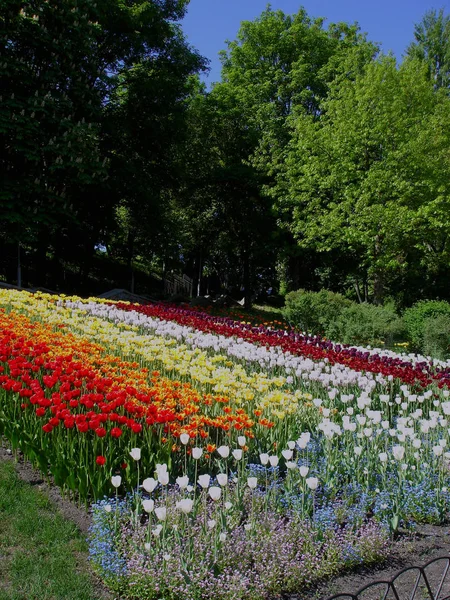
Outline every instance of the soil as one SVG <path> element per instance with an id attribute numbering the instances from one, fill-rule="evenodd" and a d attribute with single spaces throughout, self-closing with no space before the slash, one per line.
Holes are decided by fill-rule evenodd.
<path id="1" fill-rule="evenodd" d="M 439 583 L 450 556 L 450 525 L 420 525 L 413 535 L 406 532 L 400 534 L 398 539 L 392 544 L 388 558 L 384 563 L 369 567 L 361 567 L 319 583 L 314 588 L 287 596 L 287 600 L 323 600 L 338 594 L 354 594 L 363 587 L 374 582 L 392 580 L 398 572 L 408 567 L 423 566 L 434 558 L 442 557 L 446 559 L 430 566 L 426 571 L 432 588 L 435 589 Z M 59 488 L 43 480 L 40 472 L 33 468 L 29 462 L 24 459 L 20 452 L 14 457 L 9 449 L 0 444 L 0 461 L 15 461 L 15 468 L 20 478 L 45 493 L 56 508 L 65 518 L 75 523 L 83 534 L 87 534 L 91 521 L 91 517 L 84 507 L 79 507 L 69 500 L 62 497 Z M 410 600 L 418 572 L 410 571 L 397 578 L 395 586 L 399 600 Z M 111 593 L 96 579 L 97 600 L 113 600 Z M 444 600 L 450 596 L 450 570 L 444 581 L 442 590 L 438 600 Z M 379 589 L 363 595 L 360 600 L 369 600 L 383 598 Z M 429 600 L 429 596 L 422 585 L 415 596 L 413 600 Z M 394 600 L 394 594 L 389 594 L 385 600 Z"/>

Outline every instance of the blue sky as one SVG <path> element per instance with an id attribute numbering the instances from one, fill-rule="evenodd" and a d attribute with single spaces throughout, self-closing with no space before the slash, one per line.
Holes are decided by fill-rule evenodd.
<path id="1" fill-rule="evenodd" d="M 446 13 L 450 12 L 450 0 L 292 0 L 271 0 L 272 9 L 280 9 L 287 14 L 293 14 L 303 5 L 311 17 L 326 17 L 328 23 L 342 21 L 351 23 L 358 22 L 362 31 L 367 33 L 370 40 L 380 43 L 384 52 L 393 51 L 399 61 L 407 46 L 413 39 L 414 24 L 419 22 L 426 11 L 433 8 L 444 8 Z M 267 6 L 267 0 L 190 0 L 187 15 L 181 24 L 190 43 L 210 60 L 210 75 L 204 80 L 209 84 L 220 79 L 220 62 L 218 58 L 218 52 L 226 47 L 225 39 L 234 40 L 242 20 L 254 20 Z"/>

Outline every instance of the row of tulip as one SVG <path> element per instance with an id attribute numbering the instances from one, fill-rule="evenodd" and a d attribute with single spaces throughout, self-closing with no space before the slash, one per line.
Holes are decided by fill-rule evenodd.
<path id="1" fill-rule="evenodd" d="M 149 315 L 137 306 L 0 291 L 0 429 L 60 484 L 86 498 L 97 499 L 117 487 L 116 497 L 95 503 L 91 544 L 95 566 L 115 590 L 134 590 L 135 597 L 156 598 L 183 594 L 197 598 L 209 597 L 202 585 L 207 573 L 216 598 L 260 598 L 283 591 L 282 582 L 290 581 L 294 587 L 309 581 L 302 555 L 314 562 L 316 574 L 325 574 L 350 563 L 380 559 L 386 552 L 387 531 L 418 521 L 441 522 L 447 515 L 449 502 L 450 406 L 444 366 L 404 356 L 392 357 L 398 371 L 363 371 L 333 359 L 341 352 L 307 358 L 274 343 L 265 341 L 265 334 L 250 340 L 255 330 L 231 323 L 200 318 L 208 326 L 195 329 L 193 323 L 178 323 L 178 310 L 171 308 L 165 318 Z M 269 540 L 276 526 L 280 529 L 280 544 L 271 556 L 276 579 L 265 577 L 256 568 L 251 576 L 246 568 L 271 548 Z M 163 591 L 160 574 L 177 570 L 182 578 L 168 577 Z M 411 384 L 405 383 L 408 368 L 414 374 Z M 365 358 L 369 364 L 376 352 Z"/>

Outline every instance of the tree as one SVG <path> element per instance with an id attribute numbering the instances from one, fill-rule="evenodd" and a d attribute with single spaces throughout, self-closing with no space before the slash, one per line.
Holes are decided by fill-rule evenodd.
<path id="1" fill-rule="evenodd" d="M 1 55 L 2 101 L 0 112 L 0 133 L 5 150 L 2 159 L 4 185 L 0 199 L 0 236 L 26 244 L 40 258 L 38 271 L 41 281 L 45 272 L 43 264 L 51 251 L 55 257 L 71 255 L 74 247 L 83 249 L 77 254 L 86 265 L 96 245 L 110 228 L 118 198 L 111 170 L 115 157 L 124 156 L 125 141 L 129 142 L 133 127 L 139 131 L 138 113 L 131 115 L 132 107 L 124 108 L 127 102 L 136 100 L 136 90 L 142 92 L 136 109 L 148 115 L 166 102 L 169 87 L 185 87 L 187 75 L 201 66 L 200 57 L 185 44 L 176 23 L 184 14 L 188 0 L 133 0 L 127 3 L 120 0 L 32 0 L 25 2 L 14 0 L 0 0 L 3 35 Z M 153 161 L 156 165 L 159 149 L 156 143 L 145 156 L 146 169 L 139 170 L 139 159 L 134 162 L 133 196 L 139 186 L 142 190 L 148 186 L 147 167 Z M 128 124 L 122 123 L 126 138 L 120 140 L 110 128 L 118 112 L 123 118 L 127 112 Z M 182 103 L 184 95 L 174 91 L 171 97 Z M 127 147 L 127 156 L 133 155 L 133 147 Z M 164 114 L 170 122 L 170 108 Z M 140 142 L 145 135 L 140 131 Z"/>
<path id="2" fill-rule="evenodd" d="M 426 12 L 421 22 L 415 26 L 414 34 L 415 40 L 407 49 L 407 56 L 411 58 L 418 58 L 426 63 L 430 77 L 437 89 L 450 87 L 450 17 L 444 14 L 444 9 L 438 11 L 432 10 Z"/>
<path id="3" fill-rule="evenodd" d="M 290 121 L 295 132 L 286 154 L 286 161 L 279 169 L 275 191 L 279 211 L 289 213 L 290 227 L 300 246 L 326 253 L 337 250 L 359 258 L 359 272 L 365 272 L 371 283 L 374 302 L 381 302 L 391 281 L 409 269 L 410 249 L 421 249 L 421 259 L 429 265 L 432 252 L 436 260 L 445 259 L 450 229 L 442 220 L 444 212 L 449 209 L 449 166 L 450 105 L 445 94 L 435 92 L 427 77 L 426 70 L 419 61 L 408 60 L 398 69 L 393 57 L 382 57 L 368 65 L 364 72 L 353 80 L 338 77 L 330 87 L 329 95 L 320 105 L 319 117 L 301 113 Z"/>

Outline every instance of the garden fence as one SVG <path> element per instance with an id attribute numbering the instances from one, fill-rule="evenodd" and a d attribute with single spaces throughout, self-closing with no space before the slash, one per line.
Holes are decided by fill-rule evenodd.
<path id="1" fill-rule="evenodd" d="M 354 593 L 338 593 L 327 600 L 450 600 L 450 556 L 442 556 L 431 560 L 423 566 L 411 566 L 400 571 L 390 580 L 379 580 L 366 585 Z"/>

